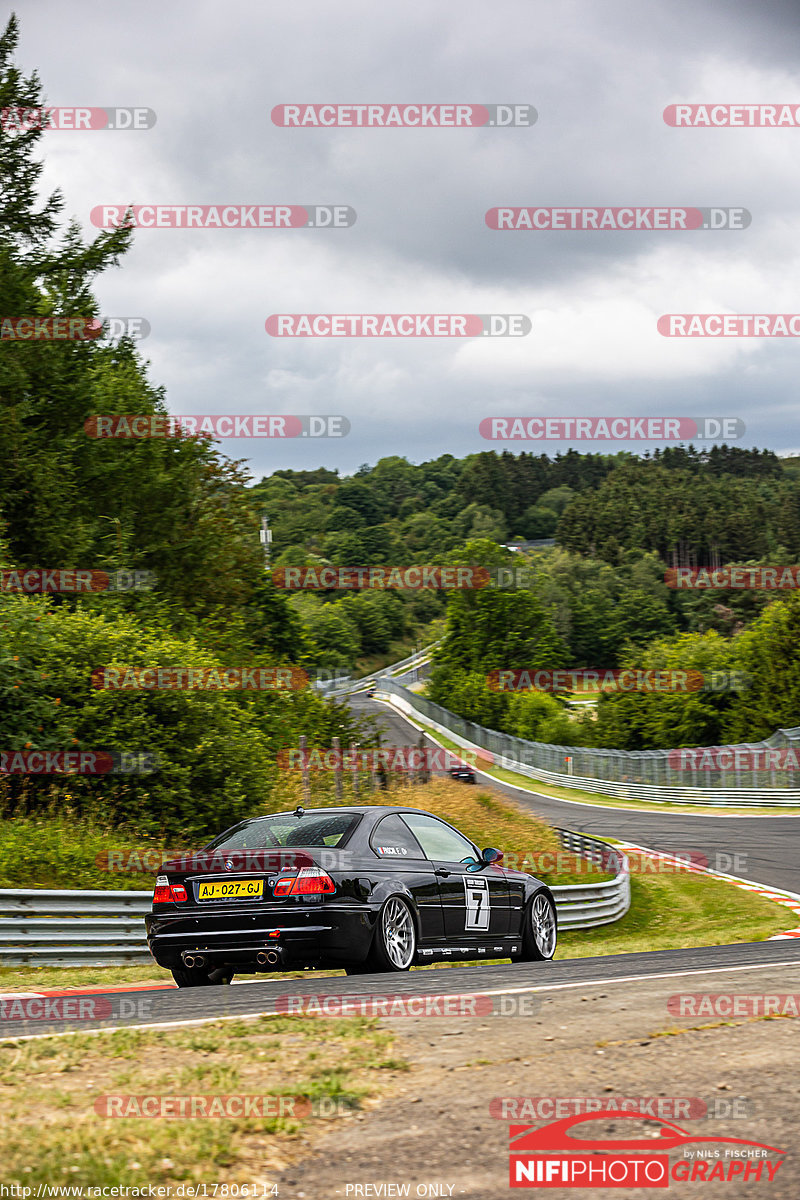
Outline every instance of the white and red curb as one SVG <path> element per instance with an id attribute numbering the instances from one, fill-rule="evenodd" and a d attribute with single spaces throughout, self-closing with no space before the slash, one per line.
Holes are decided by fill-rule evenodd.
<path id="1" fill-rule="evenodd" d="M 738 888 L 760 896 L 791 910 L 796 916 L 800 917 L 800 894 L 776 888 L 704 867 L 689 863 L 683 858 L 664 853 L 630 842 L 617 841 L 613 844 L 624 850 L 633 850 L 641 852 L 654 859 L 677 867 L 684 872 L 708 875 L 729 883 Z M 800 928 L 795 928 L 772 936 L 765 940 L 778 940 L 800 938 Z"/>
<path id="2" fill-rule="evenodd" d="M 43 989 L 35 991 L 20 991 L 6 992 L 0 991 L 0 1000 L 13 999 L 44 998 L 98 995 L 106 995 L 123 994 L 127 992 L 134 992 L 162 990 L 172 990 L 178 986 L 174 983 L 149 983 L 144 982 L 89 988 L 77 986 L 73 988 L 49 989 Z"/>

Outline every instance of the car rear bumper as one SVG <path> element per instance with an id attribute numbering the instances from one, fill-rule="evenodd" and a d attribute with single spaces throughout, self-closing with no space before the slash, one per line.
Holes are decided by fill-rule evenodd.
<path id="1" fill-rule="evenodd" d="M 254 970 L 264 968 L 256 963 L 256 954 L 266 950 L 278 950 L 280 959 L 278 969 L 285 965 L 299 966 L 329 960 L 333 962 L 362 962 L 367 956 L 373 937 L 376 913 L 366 905 L 332 905 L 286 909 L 276 906 L 256 912 L 251 908 L 229 908 L 225 911 L 206 912 L 193 908 L 185 912 L 153 912 L 145 916 L 148 946 L 159 965 L 168 968 L 181 967 L 183 954 L 201 954 L 212 964 L 251 964 Z"/>

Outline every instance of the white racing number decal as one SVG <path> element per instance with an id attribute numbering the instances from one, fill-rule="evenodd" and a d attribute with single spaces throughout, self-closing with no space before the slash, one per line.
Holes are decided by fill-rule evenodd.
<path id="1" fill-rule="evenodd" d="M 490 914 L 490 901 L 487 878 L 472 876 L 463 876 L 464 880 L 466 899 L 466 920 L 465 929 L 470 930 L 488 930 Z"/>

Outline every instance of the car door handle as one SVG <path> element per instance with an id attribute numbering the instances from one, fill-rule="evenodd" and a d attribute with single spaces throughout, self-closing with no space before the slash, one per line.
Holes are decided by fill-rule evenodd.
<path id="1" fill-rule="evenodd" d="M 445 877 L 450 876 L 452 872 L 446 869 L 435 869 L 435 875 Z"/>

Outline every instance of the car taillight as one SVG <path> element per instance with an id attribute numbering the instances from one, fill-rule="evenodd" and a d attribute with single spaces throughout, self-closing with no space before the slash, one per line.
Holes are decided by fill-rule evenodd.
<path id="1" fill-rule="evenodd" d="M 185 902 L 187 899 L 187 893 L 185 887 L 179 884 L 170 885 L 167 876 L 158 876 L 156 880 L 153 898 L 153 904 L 177 902 Z"/>
<path id="2" fill-rule="evenodd" d="M 273 890 L 274 896 L 322 894 L 330 894 L 335 892 L 335 884 L 331 877 L 319 867 L 302 867 L 295 877 L 283 877 L 278 879 Z"/>

